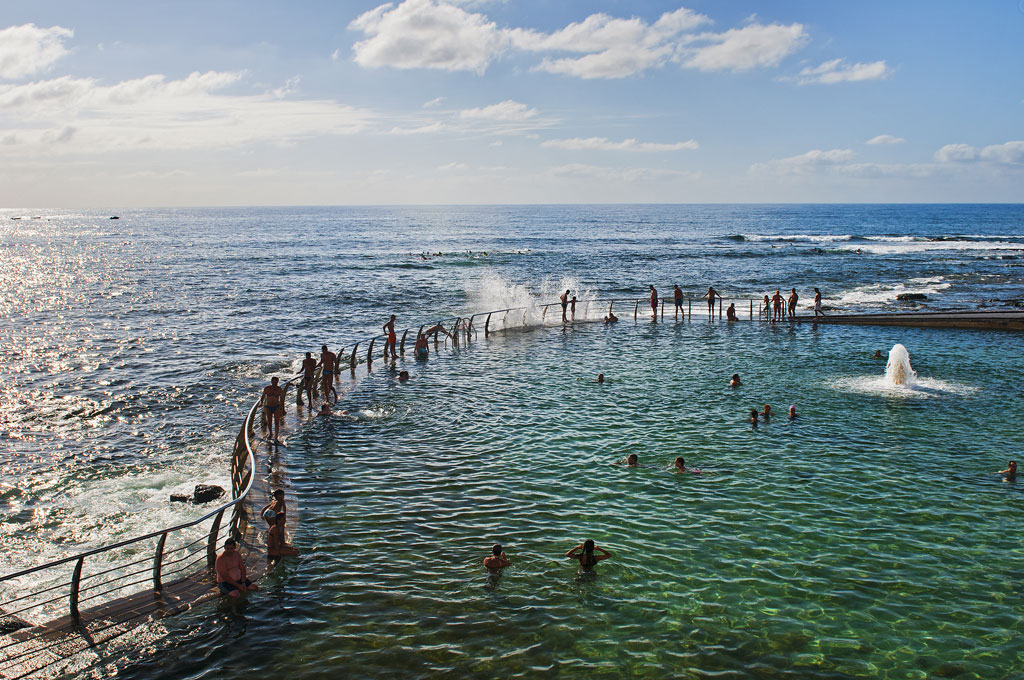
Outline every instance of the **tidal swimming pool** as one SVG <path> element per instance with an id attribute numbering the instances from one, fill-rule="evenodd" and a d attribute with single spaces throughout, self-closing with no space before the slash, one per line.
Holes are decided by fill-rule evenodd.
<path id="1" fill-rule="evenodd" d="M 1020 582 L 1024 565 L 1018 522 L 1022 488 L 991 474 L 1024 451 L 1019 398 L 1023 373 L 1018 335 L 988 332 L 690 322 L 623 322 L 614 327 L 590 324 L 509 332 L 389 369 L 381 364 L 341 399 L 351 415 L 320 419 L 291 437 L 280 459 L 292 478 L 292 504 L 302 518 L 294 542 L 304 553 L 276 570 L 240 617 L 206 607 L 164 623 L 173 633 L 126 671 L 129 677 L 243 677 L 255 673 L 301 677 L 509 677 L 559 673 L 568 677 L 1024 677 Z M 923 383 L 917 390 L 891 390 L 880 385 L 885 363 L 870 356 L 903 343 Z M 563 553 L 588 537 L 615 554 L 585 577 Z M 480 565 L 494 542 L 501 542 L 515 565 L 496 578 Z M 750 410 L 769 403 L 778 415 L 754 430 L 745 422 Z M 674 475 L 668 469 L 677 455 L 704 474 Z M 630 453 L 639 454 L 639 469 L 612 465 Z M 740 389 L 726 387 L 734 371 L 744 379 Z M 802 416 L 794 423 L 784 417 L 790 403 Z M 413 374 L 407 385 L 396 382 L 401 367 Z"/>

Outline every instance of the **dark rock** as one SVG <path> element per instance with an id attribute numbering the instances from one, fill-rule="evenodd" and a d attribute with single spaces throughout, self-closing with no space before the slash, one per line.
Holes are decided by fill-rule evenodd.
<path id="1" fill-rule="evenodd" d="M 956 677 L 964 673 L 966 669 L 963 665 L 955 663 L 944 663 L 933 671 L 934 675 L 945 678 Z"/>
<path id="2" fill-rule="evenodd" d="M 903 293 L 897 295 L 897 300 L 902 301 L 908 301 L 927 300 L 927 296 L 922 293 Z"/>
<path id="3" fill-rule="evenodd" d="M 221 487 L 214 485 L 208 485 L 200 484 L 195 487 L 192 499 L 193 504 L 203 504 L 217 499 L 225 494 L 225 490 Z"/>
<path id="4" fill-rule="evenodd" d="M 18 630 L 30 627 L 30 624 L 14 616 L 6 615 L 0 615 L 0 634 L 8 634 Z"/>
<path id="5" fill-rule="evenodd" d="M 184 494 L 170 494 L 170 502 L 179 502 L 186 503 L 191 501 L 191 496 Z"/>
<path id="6" fill-rule="evenodd" d="M 118 217 L 120 216 L 112 216 L 108 219 L 115 220 L 121 219 Z"/>

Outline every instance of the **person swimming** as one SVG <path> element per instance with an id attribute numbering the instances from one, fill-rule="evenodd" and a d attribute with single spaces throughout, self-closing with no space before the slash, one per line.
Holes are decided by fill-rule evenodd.
<path id="1" fill-rule="evenodd" d="M 758 420 L 759 414 L 756 409 L 751 409 L 749 421 L 752 426 L 756 428 L 758 425 Z"/>
<path id="2" fill-rule="evenodd" d="M 791 405 L 789 408 L 788 418 L 791 420 L 795 420 L 799 417 L 796 411 L 795 405 Z"/>
<path id="3" fill-rule="evenodd" d="M 512 564 L 508 559 L 500 542 L 493 545 L 491 550 L 492 554 L 484 559 L 483 564 L 486 568 L 493 571 L 497 571 Z"/>
<path id="4" fill-rule="evenodd" d="M 605 381 L 605 379 L 603 373 L 599 373 L 596 380 L 597 383 L 602 383 L 602 385 Z"/>
<path id="5" fill-rule="evenodd" d="M 638 454 L 632 453 L 627 455 L 627 457 L 621 460 L 613 462 L 614 465 L 621 465 L 629 467 L 639 467 L 638 462 Z"/>
<path id="6" fill-rule="evenodd" d="M 410 377 L 409 372 L 406 370 L 401 370 L 397 379 L 401 382 L 409 381 Z"/>
<path id="7" fill-rule="evenodd" d="M 612 557 L 611 553 L 602 548 L 597 546 L 592 539 L 588 539 L 581 544 L 578 545 L 566 553 L 566 557 L 578 560 L 581 569 L 586 570 L 590 570 L 599 562 Z M 595 554 L 597 550 L 602 554 Z"/>
<path id="8" fill-rule="evenodd" d="M 770 419 L 772 414 L 770 405 L 765 404 L 761 413 L 762 419 L 767 423 Z"/>
<path id="9" fill-rule="evenodd" d="M 734 373 L 731 378 L 729 385 L 731 387 L 737 387 L 741 385 L 740 377 L 738 373 Z"/>
<path id="10" fill-rule="evenodd" d="M 1017 474 L 1017 464 L 1015 460 L 1011 460 L 1008 464 L 1008 469 L 996 473 L 1002 475 L 1005 481 L 1015 481 Z"/>
<path id="11" fill-rule="evenodd" d="M 685 474 L 685 473 L 698 475 L 702 473 L 699 469 L 691 468 L 686 468 L 684 458 L 680 456 L 676 458 L 673 464 L 674 472 L 678 474 Z"/>

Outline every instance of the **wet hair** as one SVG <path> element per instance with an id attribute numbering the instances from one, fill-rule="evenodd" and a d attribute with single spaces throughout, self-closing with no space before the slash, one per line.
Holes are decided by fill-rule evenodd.
<path id="1" fill-rule="evenodd" d="M 279 378 L 277 376 L 273 376 L 275 377 L 272 377 L 271 382 L 275 384 L 279 381 Z"/>
<path id="2" fill-rule="evenodd" d="M 327 351 L 327 346 L 325 343 L 321 348 L 322 351 Z"/>
<path id="3" fill-rule="evenodd" d="M 1015 460 L 1010 460 L 1009 463 L 1008 467 L 1012 467 L 1017 465 L 1017 464 Z"/>
<path id="4" fill-rule="evenodd" d="M 684 458 L 680 456 L 675 459 L 674 464 L 677 467 L 685 468 L 685 462 Z"/>
<path id="5" fill-rule="evenodd" d="M 306 353 L 306 358 L 310 358 L 312 357 L 312 353 L 308 351 Z"/>
<path id="6" fill-rule="evenodd" d="M 763 411 L 766 412 L 770 412 L 771 410 L 771 408 L 769 404 L 765 404 L 764 407 Z"/>
<path id="7" fill-rule="evenodd" d="M 604 377 L 603 373 L 599 373 L 598 376 L 597 381 L 600 382 L 604 382 Z"/>
<path id="8" fill-rule="evenodd" d="M 495 557 L 499 557 L 503 551 L 503 547 L 501 543 L 497 543 L 492 546 L 491 552 Z"/>
<path id="9" fill-rule="evenodd" d="M 580 556 L 580 564 L 584 567 L 591 567 L 597 564 L 597 560 L 594 551 L 595 545 L 593 539 L 587 539 L 583 544 L 583 550 Z"/>
<path id="10" fill-rule="evenodd" d="M 284 493 L 283 489 L 279 489 L 274 491 L 272 495 L 275 499 L 284 497 Z"/>
<path id="11" fill-rule="evenodd" d="M 759 413 L 756 409 L 751 409 L 750 415 L 753 420 L 757 420 Z"/>
<path id="12" fill-rule="evenodd" d="M 223 542 L 224 547 L 231 546 L 236 546 L 237 544 L 234 538 L 229 537 Z"/>
<path id="13" fill-rule="evenodd" d="M 734 373 L 732 376 L 732 380 L 739 380 L 739 376 L 740 377 L 738 373 Z"/>
<path id="14" fill-rule="evenodd" d="M 638 455 L 634 453 L 632 453 L 627 456 L 627 462 L 638 462 Z"/>

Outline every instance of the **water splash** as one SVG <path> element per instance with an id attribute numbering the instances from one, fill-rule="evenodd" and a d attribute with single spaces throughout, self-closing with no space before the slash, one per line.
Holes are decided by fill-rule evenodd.
<path id="1" fill-rule="evenodd" d="M 917 381 L 917 373 L 912 369 L 909 358 L 909 354 L 904 345 L 897 343 L 890 351 L 886 369 L 885 378 L 887 383 L 893 386 L 901 386 L 912 387 Z"/>
<path id="2" fill-rule="evenodd" d="M 558 279 L 546 279 L 534 287 L 512 282 L 493 272 L 484 274 L 470 286 L 471 308 L 478 310 L 517 310 L 506 315 L 496 316 L 491 321 L 491 328 L 526 328 L 561 322 L 561 310 L 558 305 L 543 307 L 558 302 L 561 294 L 568 290 L 570 298 L 576 295 L 575 321 L 600 319 L 604 310 L 593 304 L 597 297 L 597 291 L 584 288 L 575 277 L 563 276 Z"/>

